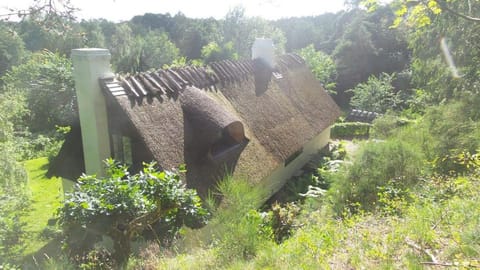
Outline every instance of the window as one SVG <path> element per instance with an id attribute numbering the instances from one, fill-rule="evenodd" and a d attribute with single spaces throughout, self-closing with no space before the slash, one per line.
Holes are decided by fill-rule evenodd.
<path id="1" fill-rule="evenodd" d="M 128 137 L 117 134 L 113 134 L 115 135 L 112 135 L 113 147 L 113 157 L 114 159 L 127 165 L 131 165 L 133 164 L 132 157 L 132 150 L 131 139 Z"/>

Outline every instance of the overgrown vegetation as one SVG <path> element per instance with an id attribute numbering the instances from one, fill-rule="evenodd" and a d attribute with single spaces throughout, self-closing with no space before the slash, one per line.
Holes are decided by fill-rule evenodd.
<path id="1" fill-rule="evenodd" d="M 0 23 L 0 203 L 0 268 L 14 268 L 22 264 L 22 256 L 65 232 L 70 240 L 66 247 L 74 248 L 75 233 L 67 228 L 77 227 L 96 232 L 83 239 L 80 257 L 72 258 L 64 254 L 36 263 L 35 267 L 58 269 L 110 269 L 130 255 L 126 268 L 135 269 L 363 269 L 420 269 L 432 266 L 466 269 L 480 267 L 479 211 L 480 181 L 479 47 L 480 7 L 476 1 L 444 0 L 416 1 L 396 0 L 387 5 L 369 1 L 347 1 L 350 10 L 335 14 L 270 21 L 246 16 L 242 7 L 233 8 L 223 20 L 186 18 L 183 14 L 146 14 L 121 23 L 98 20 L 75 22 L 69 2 L 44 13 L 36 1 L 31 10 L 20 13 L 23 21 Z M 315 75 L 346 111 L 353 108 L 384 113 L 373 124 L 338 122 L 332 130 L 333 137 L 356 138 L 343 145 L 285 186 L 281 195 L 285 200 L 271 199 L 272 204 L 260 207 L 261 192 L 243 179 L 227 179 L 219 185 L 215 200 L 208 205 L 212 215 L 209 225 L 197 231 L 181 227 L 189 217 L 204 213 L 193 193 L 178 183 L 178 174 L 157 172 L 150 164 L 141 174 L 131 175 L 110 161 L 110 176 L 104 177 L 84 176 L 79 190 L 68 198 L 60 217 L 65 227 L 63 232 L 54 226 L 44 227 L 42 241 L 37 241 L 38 230 L 51 215 L 51 205 L 41 211 L 36 200 L 41 193 L 33 188 L 31 195 L 22 161 L 55 154 L 69 125 L 78 120 L 69 55 L 72 47 L 105 47 L 111 50 L 113 68 L 119 72 L 138 72 L 163 66 L 174 67 L 190 64 L 202 64 L 225 59 L 249 58 L 251 44 L 258 35 L 273 38 L 278 53 L 299 51 Z M 107 249 L 92 248 L 102 233 L 113 237 L 117 253 L 113 257 Z M 142 243 L 146 246 L 132 252 L 129 246 L 135 237 L 153 232 L 145 239 L 166 240 Z M 36 229 L 30 228 L 36 216 L 41 222 Z M 48 191 L 47 182 L 38 186 Z M 149 221 L 161 218 L 162 222 L 155 224 Z"/>

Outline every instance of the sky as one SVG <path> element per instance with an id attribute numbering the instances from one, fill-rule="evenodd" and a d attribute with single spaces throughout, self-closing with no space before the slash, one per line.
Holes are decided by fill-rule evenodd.
<path id="1" fill-rule="evenodd" d="M 145 13 L 169 13 L 172 15 L 181 12 L 188 17 L 197 18 L 204 18 L 213 17 L 217 19 L 223 18 L 229 10 L 238 5 L 242 5 L 245 9 L 247 16 L 259 16 L 268 19 L 276 19 L 288 17 L 316 15 L 328 12 L 335 12 L 340 11 L 343 7 L 344 0 L 262 0 L 258 1 L 252 0 L 95 0 L 71 0 L 71 3 L 80 10 L 76 15 L 81 19 L 85 19 L 104 18 L 108 20 L 117 22 L 129 20 L 136 15 L 142 15 Z M 35 0 L 2 0 L 0 4 L 0 14 L 5 14 L 4 7 L 22 8 L 29 7 L 27 6 Z"/>

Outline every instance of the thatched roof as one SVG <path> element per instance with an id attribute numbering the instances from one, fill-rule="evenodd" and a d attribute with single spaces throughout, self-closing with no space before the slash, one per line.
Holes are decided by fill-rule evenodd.
<path id="1" fill-rule="evenodd" d="M 203 192 L 218 178 L 224 176 L 226 171 L 234 172 L 258 181 L 267 176 L 306 143 L 331 125 L 339 115 L 339 108 L 306 66 L 302 58 L 294 54 L 288 54 L 277 58 L 277 66 L 271 70 L 259 60 L 227 61 L 216 62 L 204 67 L 190 67 L 153 71 L 131 75 L 114 77 L 101 80 L 109 105 L 109 115 L 129 119 L 120 125 L 125 125 L 135 133 L 161 167 L 167 169 L 186 163 L 188 172 L 187 183 Z"/>

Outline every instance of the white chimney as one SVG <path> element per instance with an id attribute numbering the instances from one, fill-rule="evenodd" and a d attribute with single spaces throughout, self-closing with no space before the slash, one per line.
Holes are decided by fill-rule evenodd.
<path id="1" fill-rule="evenodd" d="M 252 58 L 253 60 L 259 58 L 263 60 L 269 67 L 273 69 L 275 67 L 275 63 L 274 46 L 272 39 L 266 38 L 256 38 L 254 43 L 252 47 Z"/>
<path id="2" fill-rule="evenodd" d="M 111 156 L 106 104 L 104 96 L 101 91 L 99 80 L 100 78 L 113 75 L 110 69 L 110 52 L 106 49 L 87 48 L 89 49 L 74 49 L 71 54 L 74 70 L 75 87 L 77 96 L 80 119 L 85 164 L 86 174 L 92 174 L 103 175 L 104 171 L 103 160 Z"/>

